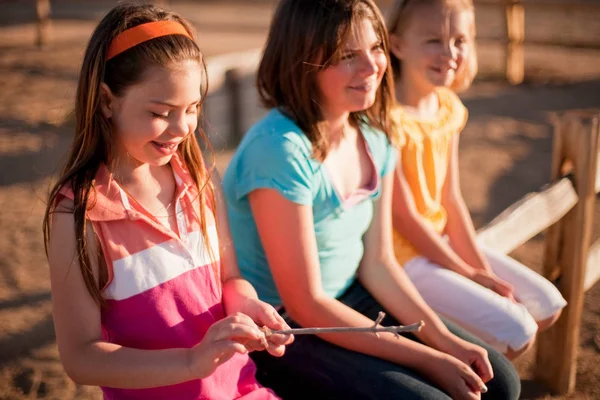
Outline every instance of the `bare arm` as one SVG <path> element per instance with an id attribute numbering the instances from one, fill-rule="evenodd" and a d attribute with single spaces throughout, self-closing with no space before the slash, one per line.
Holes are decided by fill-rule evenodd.
<path id="1" fill-rule="evenodd" d="M 256 291 L 251 284 L 242 278 L 238 266 L 235 251 L 230 232 L 225 200 L 222 188 L 222 182 L 216 169 L 212 174 L 212 181 L 214 189 L 216 206 L 216 215 L 218 230 L 221 271 L 221 280 L 223 284 L 223 295 L 227 312 L 242 308 L 240 303 L 249 298 L 254 299 L 258 299 Z"/>
<path id="2" fill-rule="evenodd" d="M 151 382 L 156 386 L 164 385 L 184 381 L 190 377 L 187 368 L 187 351 L 182 349 L 147 351 L 126 348 L 103 341 L 100 322 L 100 309 L 95 303 L 86 288 L 75 253 L 75 236 L 73 215 L 68 213 L 55 213 L 52 222 L 52 231 L 49 249 L 49 259 L 54 321 L 58 347 L 65 370 L 74 381 L 84 384 L 134 388 L 145 387 Z M 96 239 L 92 228 L 89 224 L 87 228 L 90 258 L 94 265 L 97 257 Z M 97 273 L 97 265 L 93 267 Z"/>
<path id="3" fill-rule="evenodd" d="M 459 135 L 453 135 L 452 144 L 447 176 L 442 193 L 442 203 L 447 210 L 448 218 L 446 229 L 446 233 L 454 250 L 458 256 L 462 258 L 466 263 L 474 268 L 489 271 L 491 270 L 476 243 L 476 234 L 471 217 L 462 195 L 460 187 L 458 161 Z"/>
<path id="4" fill-rule="evenodd" d="M 394 257 L 391 236 L 391 203 L 393 179 L 393 174 L 388 174 L 383 180 L 381 198 L 375 202 L 373 220 L 363 239 L 365 251 L 358 275 L 361 282 L 380 304 L 402 323 L 407 324 L 421 320 L 425 321 L 425 327 L 416 335 L 425 343 L 438 349 L 444 345 L 447 337 L 451 335 L 443 323 L 425 302 Z"/>
<path id="5" fill-rule="evenodd" d="M 89 294 L 83 280 L 79 263 L 75 255 L 75 245 L 76 241 L 73 215 L 69 213 L 55 213 L 53 217 L 49 253 L 49 259 L 54 322 L 59 352 L 65 370 L 72 379 L 80 384 L 106 386 L 121 388 L 145 388 L 169 385 L 207 376 L 220 364 L 237 352 L 247 352 L 245 345 L 238 343 L 244 339 L 260 340 L 260 332 L 256 332 L 256 326 L 248 317 L 236 315 L 213 325 L 201 343 L 192 349 L 142 350 L 120 346 L 103 340 L 100 319 L 100 309 Z M 87 226 L 90 257 L 96 277 L 98 270 L 96 263 L 98 252 L 92 226 Z M 65 200 L 59 205 L 69 210 L 73 205 Z"/>
<path id="6" fill-rule="evenodd" d="M 311 207 L 296 204 L 288 200 L 273 189 L 259 189 L 248 194 L 252 210 L 274 279 L 286 310 L 294 320 L 304 327 L 325 327 L 346 326 L 363 327 L 372 325 L 372 321 L 336 299 L 328 297 L 324 292 L 321 283 L 312 211 Z M 380 334 L 380 338 L 368 333 L 341 333 L 322 335 L 322 339 L 347 349 L 367 354 L 420 370 L 427 369 L 428 360 L 433 360 L 439 355 L 437 351 L 421 344 L 404 338 L 397 339 L 393 334 Z M 414 317 L 414 322 L 423 319 L 420 313 L 408 315 L 407 322 Z M 401 287 L 389 285 L 403 296 Z M 433 317 L 426 319 L 434 326 Z M 397 293 L 393 295 L 398 301 Z"/>
<path id="7" fill-rule="evenodd" d="M 359 271 L 359 278 L 363 284 L 385 309 L 389 311 L 398 320 L 404 322 L 418 320 L 425 320 L 425 328 L 416 334 L 423 342 L 445 353 L 453 356 L 464 362 L 461 369 L 466 365 L 471 366 L 485 382 L 493 377 L 493 372 L 485 350 L 480 347 L 464 341 L 451 333 L 439 318 L 425 302 L 394 257 L 392 245 L 391 207 L 393 175 L 390 174 L 383 179 L 381 198 L 376 202 L 372 224 L 364 237 L 365 253 Z M 472 371 L 459 377 L 477 391 L 481 388 L 485 390 L 482 381 L 473 386 L 473 376 Z M 449 388 L 450 393 L 462 396 L 465 392 L 461 389 L 455 387 Z M 436 369 L 436 366 L 429 365 L 428 369 Z M 436 380 L 441 378 L 434 375 L 431 379 Z M 458 377 L 454 376 L 451 380 L 456 381 Z"/>
<path id="8" fill-rule="evenodd" d="M 272 306 L 259 300 L 257 293 L 252 284 L 242 277 L 239 270 L 233 241 L 230 232 L 225 198 L 222 189 L 222 182 L 216 170 L 212 177 L 213 185 L 215 189 L 216 215 L 218 228 L 222 286 L 223 290 L 223 300 L 227 314 L 241 313 L 247 315 L 260 326 L 266 326 L 272 330 L 287 329 L 290 328 L 285 321 Z M 271 335 L 268 339 L 268 352 L 276 356 L 282 356 L 285 351 L 285 346 L 293 341 L 293 336 L 287 335 Z M 255 345 L 254 350 L 263 349 L 262 345 Z"/>
<path id="9" fill-rule="evenodd" d="M 402 168 L 402 163 L 398 162 L 395 173 L 392 204 L 393 224 L 394 229 L 405 237 L 409 238 L 411 242 L 420 253 L 437 264 L 456 272 L 467 277 L 471 277 L 474 271 L 472 267 L 461 258 L 440 235 L 427 224 L 417 210 L 410 187 L 404 176 Z"/>
<path id="10" fill-rule="evenodd" d="M 451 246 L 460 258 L 471 267 L 472 271 L 468 277 L 483 286 L 496 292 L 502 296 L 515 300 L 512 286 L 495 275 L 478 246 L 476 240 L 476 234 L 470 214 L 462 196 L 460 188 L 458 160 L 459 135 L 453 136 L 448 172 L 442 194 L 442 203 L 447 210 L 448 218 L 446 230 Z"/>

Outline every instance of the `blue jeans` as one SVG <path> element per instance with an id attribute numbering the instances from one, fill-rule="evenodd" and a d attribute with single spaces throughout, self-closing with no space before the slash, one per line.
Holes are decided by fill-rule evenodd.
<path id="1" fill-rule="evenodd" d="M 323 399 L 382 399 L 393 398 L 406 400 L 419 399 L 441 399 L 450 400 L 449 396 L 415 371 L 384 360 L 345 349 L 327 342 L 313 335 L 298 335 L 293 344 L 287 347 L 285 355 L 280 358 L 269 356 L 267 352 L 254 352 L 250 355 L 258 367 L 257 378 L 262 384 L 272 389 L 285 400 L 318 398 Z M 482 394 L 482 399 L 517 400 L 520 393 L 520 380 L 512 364 L 504 356 L 450 322 L 444 321 L 452 333 L 468 341 L 477 344 L 486 349 L 494 372 L 494 378 L 486 384 L 489 390 L 486 394 Z M 385 311 L 360 283 L 356 282 L 338 299 L 343 303 L 375 321 L 379 311 Z M 399 324 L 393 319 L 388 317 L 381 323 L 386 326 Z M 282 314 L 290 326 L 299 327 L 295 322 L 289 319 L 283 310 Z M 418 340 L 415 336 L 408 334 L 408 338 Z"/>

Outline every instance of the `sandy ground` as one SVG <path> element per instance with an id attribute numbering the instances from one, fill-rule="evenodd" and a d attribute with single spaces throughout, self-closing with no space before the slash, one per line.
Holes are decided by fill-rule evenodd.
<path id="1" fill-rule="evenodd" d="M 86 41 L 96 21 L 113 1 L 82 2 L 76 7 L 65 1 L 56 1 L 52 44 L 43 50 L 33 48 L 33 29 L 30 3 L 25 1 L 0 1 L 0 127 L 0 399 L 46 398 L 51 399 L 100 399 L 98 389 L 75 385 L 66 376 L 60 364 L 53 331 L 48 271 L 41 238 L 41 222 L 46 194 L 51 177 L 65 154 L 71 135 L 68 122 L 79 63 Z M 488 222 L 501 211 L 526 193 L 537 189 L 548 182 L 551 152 L 551 131 L 548 119 L 549 112 L 586 108 L 600 108 L 600 52 L 558 50 L 554 52 L 531 48 L 528 57 L 529 83 L 513 88 L 500 81 L 479 81 L 463 98 L 470 111 L 470 121 L 462 136 L 460 169 L 464 195 L 478 228 Z M 193 4 L 174 2 L 174 8 L 188 16 L 198 28 L 205 53 L 210 55 L 262 46 L 273 4 L 253 2 L 207 1 Z M 516 362 L 523 381 L 523 399 L 600 399 L 600 283 L 586 293 L 581 332 L 576 394 L 566 397 L 551 397 L 545 388 L 531 380 L 533 351 Z M 536 270 L 540 268 L 544 235 L 540 235 L 514 251 L 512 255 Z M 480 54 L 488 54 L 483 61 L 482 75 L 497 75 L 498 53 L 491 45 L 481 49 Z M 219 151 L 216 156 L 219 169 L 224 170 L 231 151 Z M 594 239 L 600 236 L 600 215 L 595 215 Z M 576 34 L 578 24 L 574 23 L 571 34 Z M 482 14 L 481 18 L 494 18 Z"/>

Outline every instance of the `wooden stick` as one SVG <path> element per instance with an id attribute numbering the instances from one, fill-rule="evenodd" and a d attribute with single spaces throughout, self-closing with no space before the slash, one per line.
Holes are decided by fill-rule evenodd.
<path id="1" fill-rule="evenodd" d="M 378 337 L 378 333 L 383 332 L 393 333 L 397 336 L 400 336 L 399 333 L 412 332 L 418 332 L 426 324 L 422 321 L 406 326 L 396 326 L 382 327 L 378 326 L 385 316 L 385 313 L 380 312 L 376 321 L 371 327 L 342 327 L 320 328 L 299 328 L 283 330 L 271 330 L 266 327 L 261 328 L 265 333 L 266 337 L 273 334 L 282 334 L 287 335 L 291 334 L 296 335 L 332 333 L 364 332 L 375 333 Z"/>

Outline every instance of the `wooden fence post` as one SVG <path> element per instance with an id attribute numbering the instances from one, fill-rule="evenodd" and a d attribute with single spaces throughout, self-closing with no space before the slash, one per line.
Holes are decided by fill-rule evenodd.
<path id="1" fill-rule="evenodd" d="M 560 243 L 560 235 L 563 219 L 561 219 L 547 229 L 545 235 L 545 243 L 543 263 L 543 270 L 542 274 L 548 279 L 553 282 L 557 280 L 560 274 L 560 270 L 558 262 Z M 563 169 L 566 162 L 565 156 L 564 143 L 565 134 L 563 131 L 563 122 L 558 114 L 552 114 L 552 122 L 554 131 L 553 140 L 553 148 L 551 170 L 551 182 L 557 181 L 568 172 Z"/>
<path id="2" fill-rule="evenodd" d="M 50 0 L 36 0 L 36 18 L 37 22 L 36 29 L 36 45 L 41 48 L 48 43 L 48 39 L 50 26 L 50 13 L 51 9 L 50 4 Z"/>
<path id="3" fill-rule="evenodd" d="M 524 79 L 524 43 L 525 29 L 524 8 L 521 0 L 509 0 L 506 6 L 505 12 L 507 36 L 506 63 L 506 77 L 509 83 L 514 85 L 522 83 Z"/>
<path id="4" fill-rule="evenodd" d="M 563 219 L 549 229 L 547 236 L 543 275 L 550 279 L 556 279 L 558 274 L 557 286 L 568 303 L 556 324 L 548 330 L 539 334 L 537 354 L 536 377 L 555 393 L 562 394 L 573 392 L 575 385 L 576 361 L 584 292 L 584 281 L 589 249 L 595 199 L 595 185 L 600 131 L 599 116 L 588 113 L 566 112 L 555 123 L 552 178 L 557 180 L 564 171 L 565 161 L 571 164 L 575 187 L 579 201 Z"/>

